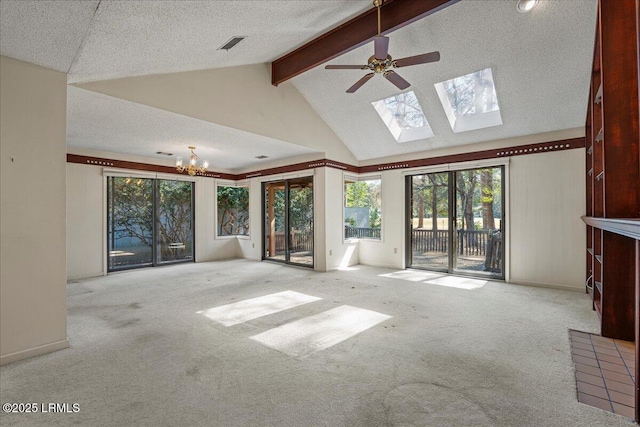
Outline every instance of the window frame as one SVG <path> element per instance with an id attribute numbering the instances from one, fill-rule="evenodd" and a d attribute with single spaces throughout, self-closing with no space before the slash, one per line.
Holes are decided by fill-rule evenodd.
<path id="1" fill-rule="evenodd" d="M 251 188 L 249 180 L 233 181 L 219 180 L 216 178 L 214 188 L 214 240 L 225 240 L 234 239 L 250 240 L 252 231 L 251 222 Z M 218 187 L 235 187 L 233 188 L 243 187 L 247 189 L 249 202 L 247 208 L 249 227 L 248 234 L 219 235 L 218 208 Z"/>
<path id="2" fill-rule="evenodd" d="M 104 200 L 103 211 L 103 233 L 104 239 L 103 269 L 105 275 L 112 273 L 140 268 L 157 267 L 170 265 L 196 262 L 196 232 L 195 179 L 173 179 L 173 175 L 120 171 L 103 169 L 102 173 L 103 177 Z M 109 236 L 109 219 L 110 211 L 113 207 L 111 200 L 113 188 L 109 184 L 114 179 L 143 179 L 151 181 L 152 213 L 151 211 L 152 231 L 151 263 L 135 264 L 117 268 L 111 266 L 109 258 L 110 253 Z M 161 181 L 169 181 L 189 183 L 191 195 L 191 208 L 190 219 L 191 225 L 192 253 L 190 258 L 164 261 L 160 259 L 158 250 L 159 240 L 157 232 L 157 223 L 159 219 L 158 202 Z"/>
<path id="3" fill-rule="evenodd" d="M 384 243 L 384 211 L 383 206 L 384 182 L 382 174 L 377 173 L 371 174 L 357 174 L 343 173 L 342 180 L 342 240 L 345 244 L 358 242 L 362 241 L 378 243 Z M 361 238 L 356 237 L 346 238 L 344 229 L 345 225 L 346 201 L 346 181 L 348 180 L 354 182 L 380 180 L 380 238 L 361 237 Z"/>
<path id="4" fill-rule="evenodd" d="M 498 99 L 498 90 L 494 76 L 492 67 L 488 67 L 436 83 L 434 85 L 436 91 L 442 107 L 450 125 L 453 133 L 460 133 L 489 128 L 503 125 L 500 103 Z M 449 81 L 465 77 L 488 70 L 493 87 L 497 109 L 490 111 L 470 114 L 470 115 L 458 117 L 454 108 L 451 104 L 448 93 L 444 84 Z M 476 96 L 474 91 L 474 97 Z"/>

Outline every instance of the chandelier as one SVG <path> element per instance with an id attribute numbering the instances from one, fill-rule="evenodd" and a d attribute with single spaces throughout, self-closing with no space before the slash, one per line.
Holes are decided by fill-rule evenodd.
<path id="1" fill-rule="evenodd" d="M 187 167 L 183 166 L 183 160 L 181 156 L 176 159 L 176 170 L 181 173 L 186 170 L 190 176 L 194 176 L 199 173 L 206 173 L 209 163 L 205 159 L 198 167 L 197 162 L 199 158 L 194 152 L 195 147 L 189 145 L 189 149 L 191 153 L 189 157 L 189 163 Z"/>

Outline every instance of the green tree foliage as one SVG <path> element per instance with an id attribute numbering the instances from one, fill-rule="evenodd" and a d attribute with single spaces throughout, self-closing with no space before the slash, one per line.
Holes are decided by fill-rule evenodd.
<path id="1" fill-rule="evenodd" d="M 313 227 L 313 193 L 311 185 L 290 188 L 289 224 L 292 231 L 298 231 L 311 230 Z"/>
<path id="2" fill-rule="evenodd" d="M 238 235 L 249 235 L 249 188 L 243 187 L 217 186 L 217 193 L 218 231 L 219 236 Z"/>
<path id="3" fill-rule="evenodd" d="M 345 207 L 367 207 L 371 205 L 369 186 L 366 181 L 357 181 L 355 182 L 349 182 L 345 184 L 345 196 L 346 200 L 345 203 Z"/>
<path id="4" fill-rule="evenodd" d="M 113 177 L 110 180 L 110 201 L 109 218 L 111 230 L 113 234 L 124 231 L 130 236 L 139 239 L 143 245 L 151 247 L 153 243 L 153 180 L 149 179 L 141 179 Z"/>
<path id="5" fill-rule="evenodd" d="M 192 183 L 190 182 L 163 180 L 158 180 L 157 205 L 157 222 L 163 260 L 180 258 L 181 251 L 188 250 L 187 247 L 193 234 L 192 213 Z M 177 250 L 167 247 L 172 243 L 184 244 L 186 248 Z"/>
<path id="6" fill-rule="evenodd" d="M 369 228 L 381 228 L 381 179 L 351 182 L 345 183 L 345 207 L 365 207 L 369 208 Z M 349 223 L 348 218 L 345 222 Z"/>
<path id="7" fill-rule="evenodd" d="M 110 194 L 110 212 L 109 216 L 111 231 L 114 236 L 119 233 L 139 239 L 142 244 L 150 247 L 153 245 L 154 217 L 153 207 L 154 185 L 156 186 L 156 228 L 157 238 L 160 244 L 160 254 L 162 260 L 181 259 L 186 251 L 190 251 L 190 244 L 193 233 L 192 214 L 192 186 L 191 182 L 113 177 L 111 181 Z M 186 245 L 184 248 L 169 248 L 170 243 Z"/>

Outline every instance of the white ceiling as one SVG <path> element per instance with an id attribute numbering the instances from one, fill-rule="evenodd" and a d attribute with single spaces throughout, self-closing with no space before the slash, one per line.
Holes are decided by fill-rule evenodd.
<path id="1" fill-rule="evenodd" d="M 231 171 L 257 165 L 266 161 L 316 153 L 311 149 L 181 115 L 78 88 L 73 86 L 68 86 L 67 145 L 71 147 L 84 147 L 104 151 L 148 157 L 156 157 L 167 160 L 167 156 L 154 154 L 159 151 L 173 154 L 172 160 L 181 155 L 186 158 L 189 154 L 188 146 L 196 146 L 196 155 L 210 162 L 210 169 L 215 170 L 225 169 Z M 254 157 L 265 154 L 270 160 L 259 160 Z"/>
<path id="2" fill-rule="evenodd" d="M 359 160 L 421 151 L 451 145 L 460 145 L 584 126 L 595 25 L 596 0 L 542 0 L 529 15 L 516 12 L 516 0 L 465 0 L 390 34 L 390 54 L 395 58 L 439 50 L 441 62 L 396 70 L 411 83 L 436 137 L 398 145 L 370 104 L 399 91 L 378 75 L 353 95 L 343 93 L 363 74 L 359 70 L 329 71 L 319 67 L 294 78 L 292 82 Z M 69 73 L 69 83 L 124 77 L 268 62 L 371 7 L 371 0 L 197 1 L 62 1 L 0 0 L 0 54 Z M 218 149 L 216 155 L 229 161 L 215 166 L 233 169 L 254 156 L 253 146 L 269 147 L 274 159 L 303 154 L 304 147 L 248 134 L 104 96 L 93 96 L 69 87 L 69 145 L 141 155 L 141 149 L 175 152 L 193 139 L 203 138 L 202 151 Z M 460 134 L 452 133 L 432 84 L 487 67 L 492 67 L 504 125 Z M 374 49 L 370 43 L 331 61 L 337 64 L 364 63 Z M 233 36 L 248 36 L 229 52 L 215 50 Z M 149 125 L 142 128 L 131 117 Z M 173 127 L 162 126 L 162 122 L 173 122 Z M 159 141 L 178 141 L 172 146 Z"/>
<path id="3" fill-rule="evenodd" d="M 364 160 L 451 146 L 580 127 L 585 121 L 594 38 L 596 7 L 596 0 L 542 0 L 530 14 L 517 13 L 515 0 L 462 1 L 390 34 L 390 53 L 395 59 L 438 50 L 441 54 L 440 62 L 395 69 L 399 74 L 413 85 L 408 89 L 414 91 L 436 136 L 413 142 L 397 143 L 370 103 L 401 92 L 381 76 L 376 76 L 354 94 L 346 94 L 345 90 L 367 72 L 358 70 L 328 70 L 318 67 L 292 79 L 295 85 L 359 160 Z M 436 83 L 483 69 L 492 67 L 503 122 L 501 126 L 460 133 L 453 133 L 434 87 Z M 334 64 L 364 64 L 373 51 L 373 44 L 369 43 L 330 62 Z"/>
<path id="4" fill-rule="evenodd" d="M 370 1 L 328 0 L 159 1 L 113 0 L 91 1 L 65 1 L 1 0 L 0 5 L 2 33 L 1 51 L 4 55 L 69 73 L 69 82 L 74 83 L 140 75 L 165 73 L 270 62 L 336 25 L 370 8 Z M 216 50 L 234 36 L 248 37 L 230 51 Z"/>

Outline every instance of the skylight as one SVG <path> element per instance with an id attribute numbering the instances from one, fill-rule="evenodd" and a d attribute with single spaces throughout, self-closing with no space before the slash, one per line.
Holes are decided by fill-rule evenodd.
<path id="1" fill-rule="evenodd" d="M 406 142 L 429 138 L 435 136 L 413 91 L 409 91 L 378 101 L 372 102 L 372 104 L 389 130 L 392 134 L 398 143 Z"/>
<path id="2" fill-rule="evenodd" d="M 501 125 L 502 121 L 491 68 L 489 68 L 435 84 L 435 87 L 453 131 L 457 133 Z"/>

